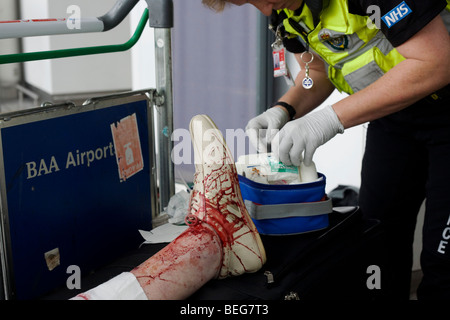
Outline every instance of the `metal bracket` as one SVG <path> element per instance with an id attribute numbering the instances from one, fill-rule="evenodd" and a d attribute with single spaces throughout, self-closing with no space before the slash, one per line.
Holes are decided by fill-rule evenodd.
<path id="1" fill-rule="evenodd" d="M 155 106 L 160 107 L 164 106 L 165 100 L 165 96 L 156 92 L 153 96 L 153 100 L 152 100 Z"/>
<path id="2" fill-rule="evenodd" d="M 150 18 L 149 19 L 150 23 L 150 27 L 155 28 L 173 28 L 174 24 L 174 16 L 173 11 L 174 13 L 173 0 L 146 0 L 150 14 Z"/>
<path id="3" fill-rule="evenodd" d="M 126 17 L 140 0 L 119 0 L 109 12 L 102 16 L 97 18 L 102 21 L 104 25 L 104 32 L 112 29 L 119 25 Z"/>

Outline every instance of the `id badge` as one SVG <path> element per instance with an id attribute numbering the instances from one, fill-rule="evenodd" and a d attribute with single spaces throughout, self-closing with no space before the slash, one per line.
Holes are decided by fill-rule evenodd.
<path id="1" fill-rule="evenodd" d="M 273 46 L 273 50 L 274 72 L 274 77 L 276 78 L 280 77 L 284 77 L 288 86 L 294 86 L 295 82 L 290 72 L 286 59 L 286 50 L 284 46 Z"/>
<path id="2" fill-rule="evenodd" d="M 274 72 L 274 76 L 277 77 L 287 76 L 288 75 L 288 71 L 286 61 L 286 51 L 284 47 L 276 47 L 278 48 L 274 48 L 273 52 Z"/>

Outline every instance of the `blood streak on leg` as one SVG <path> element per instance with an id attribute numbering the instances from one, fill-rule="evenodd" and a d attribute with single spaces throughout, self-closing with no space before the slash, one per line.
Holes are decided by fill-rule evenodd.
<path id="1" fill-rule="evenodd" d="M 166 247 L 132 271 L 138 280 L 144 291 L 149 299 L 184 299 L 188 297 L 208 281 L 217 276 L 221 265 L 222 257 L 221 244 L 215 231 L 210 227 L 203 223 L 189 228 Z"/>

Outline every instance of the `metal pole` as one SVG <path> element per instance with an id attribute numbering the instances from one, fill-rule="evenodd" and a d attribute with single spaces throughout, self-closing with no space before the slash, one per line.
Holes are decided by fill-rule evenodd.
<path id="1" fill-rule="evenodd" d="M 157 110 L 157 129 L 159 133 L 158 141 L 159 149 L 159 180 L 160 210 L 162 210 L 167 206 L 171 196 L 175 193 L 174 174 L 174 166 L 171 160 L 171 153 L 173 149 L 173 143 L 171 137 L 173 130 L 173 115 L 172 80 L 171 68 L 172 64 L 171 57 L 171 33 L 170 29 L 155 29 L 156 81 L 156 87 L 158 94 L 165 98 L 162 105 L 156 106 Z"/>
<path id="2" fill-rule="evenodd" d="M 19 53 L 16 54 L 0 55 L 0 65 L 12 63 L 34 61 L 48 59 L 52 59 L 90 55 L 126 51 L 133 47 L 139 40 L 143 32 L 147 22 L 149 14 L 147 8 L 143 14 L 138 26 L 134 34 L 126 43 L 114 45 L 109 45 L 93 47 L 79 48 L 65 49 L 48 51 Z"/>
<path id="3" fill-rule="evenodd" d="M 171 28 L 173 28 L 173 0 L 146 0 L 148 4 L 150 19 L 150 27 L 154 28 L 155 41 L 156 75 L 156 87 L 158 94 L 162 99 L 156 104 L 156 115 L 155 119 L 157 122 L 155 126 L 158 131 L 158 165 L 160 206 L 159 210 L 162 211 L 168 204 L 170 199 L 175 193 L 174 165 L 171 156 L 173 148 L 173 142 L 171 138 L 173 130 L 173 96 L 172 73 L 172 56 L 171 33 Z"/>
<path id="4" fill-rule="evenodd" d="M 272 61 L 270 46 L 275 40 L 272 32 L 269 31 L 268 27 L 269 23 L 268 18 L 261 14 L 258 14 L 257 24 L 258 23 L 256 40 L 257 38 L 257 46 L 259 49 L 259 57 L 257 73 L 257 77 L 258 81 L 257 86 L 257 91 L 256 114 L 259 114 L 267 110 L 267 109 L 273 102 L 273 75 L 267 70 L 272 70 L 273 66 L 273 59 Z"/>
<path id="5" fill-rule="evenodd" d="M 122 22 L 140 0 L 118 0 L 110 11 L 101 17 L 61 18 L 27 19 L 0 21 L 0 39 L 17 38 L 37 36 L 71 34 L 99 32 L 104 32 L 114 28 Z M 78 22 L 79 27 L 75 28 L 70 27 L 73 22 Z"/>

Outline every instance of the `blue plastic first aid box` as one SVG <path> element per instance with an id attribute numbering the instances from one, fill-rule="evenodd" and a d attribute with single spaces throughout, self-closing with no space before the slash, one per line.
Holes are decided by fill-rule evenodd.
<path id="1" fill-rule="evenodd" d="M 328 214 L 332 212 L 332 206 L 331 199 L 327 198 L 325 190 L 326 178 L 324 175 L 319 173 L 319 180 L 308 183 L 288 185 L 275 185 L 258 183 L 240 175 L 238 176 L 242 195 L 247 209 L 259 233 L 266 235 L 292 235 L 315 231 L 327 228 L 329 224 Z"/>

